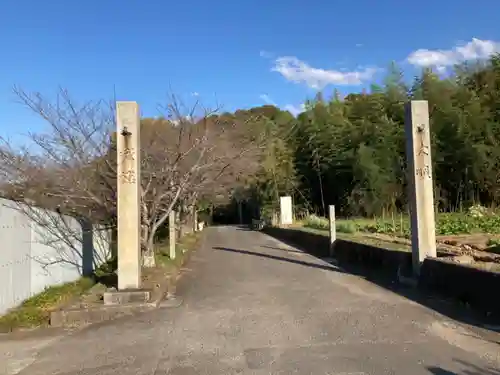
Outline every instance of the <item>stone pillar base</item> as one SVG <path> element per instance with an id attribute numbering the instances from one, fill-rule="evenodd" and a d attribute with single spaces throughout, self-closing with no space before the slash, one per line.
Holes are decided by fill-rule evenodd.
<path id="1" fill-rule="evenodd" d="M 151 297 L 151 292 L 144 290 L 122 290 L 118 291 L 114 290 L 110 290 L 103 294 L 103 301 L 105 305 L 116 305 L 136 303 L 145 303 L 149 301 Z"/>

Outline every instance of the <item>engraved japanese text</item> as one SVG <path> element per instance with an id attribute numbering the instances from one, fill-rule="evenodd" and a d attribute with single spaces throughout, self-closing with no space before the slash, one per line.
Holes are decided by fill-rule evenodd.
<path id="1" fill-rule="evenodd" d="M 431 178 L 431 171 L 429 165 L 426 165 L 422 168 L 417 168 L 416 171 L 416 176 L 420 177 L 421 178 Z"/>
<path id="2" fill-rule="evenodd" d="M 131 161 L 135 160 L 135 152 L 133 148 L 125 147 L 121 153 L 120 153 L 123 158 L 124 161 Z"/>
<path id="3" fill-rule="evenodd" d="M 134 171 L 132 170 L 129 170 L 121 172 L 121 179 L 122 183 L 135 183 L 136 181 L 136 176 Z"/>

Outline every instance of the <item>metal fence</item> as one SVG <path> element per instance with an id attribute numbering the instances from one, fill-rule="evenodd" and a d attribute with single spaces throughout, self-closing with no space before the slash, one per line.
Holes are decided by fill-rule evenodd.
<path id="1" fill-rule="evenodd" d="M 4 313 L 9 309 L 18 305 L 28 298 L 43 291 L 47 287 L 74 281 L 83 275 L 89 274 L 111 257 L 111 232 L 100 226 L 92 225 L 69 216 L 65 216 L 46 210 L 36 208 L 0 198 L 0 315 Z"/>

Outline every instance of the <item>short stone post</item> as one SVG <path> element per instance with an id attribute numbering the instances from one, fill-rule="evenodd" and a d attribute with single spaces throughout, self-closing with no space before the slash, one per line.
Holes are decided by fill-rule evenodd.
<path id="1" fill-rule="evenodd" d="M 415 276 L 419 276 L 420 266 L 426 257 L 436 257 L 435 213 L 434 208 L 431 150 L 428 103 L 424 100 L 415 100 L 406 104 L 405 130 L 409 178 L 409 196 L 411 219 L 411 231 L 413 272 Z"/>
<path id="2" fill-rule="evenodd" d="M 198 232 L 198 213 L 196 205 L 193 205 L 192 208 L 192 212 L 193 228 L 193 232 Z"/>
<path id="3" fill-rule="evenodd" d="M 169 255 L 172 260 L 176 258 L 176 212 L 172 209 L 169 214 Z"/>
<path id="4" fill-rule="evenodd" d="M 283 225 L 289 225 L 293 224 L 293 216 L 292 201 L 291 196 L 283 196 L 281 197 L 280 198 L 280 224 Z"/>
<path id="5" fill-rule="evenodd" d="M 329 230 L 330 246 L 330 250 L 329 254 L 331 258 L 333 255 L 334 244 L 336 240 L 336 229 L 335 210 L 335 206 L 333 205 L 329 205 Z"/>
<path id="6" fill-rule="evenodd" d="M 141 279 L 141 240 L 140 189 L 140 113 L 138 104 L 134 102 L 116 102 L 117 133 L 117 203 L 118 237 L 117 241 L 118 249 L 118 290 L 140 289 Z"/>

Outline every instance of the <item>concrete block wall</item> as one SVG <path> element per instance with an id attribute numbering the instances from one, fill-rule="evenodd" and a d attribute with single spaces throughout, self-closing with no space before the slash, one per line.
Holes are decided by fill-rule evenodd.
<path id="1" fill-rule="evenodd" d="M 101 227 L 80 222 L 74 218 L 60 215 L 54 212 L 38 209 L 30 209 L 28 215 L 14 202 L 0 198 L 0 315 L 21 303 L 28 298 L 43 291 L 47 287 L 77 280 L 81 276 L 88 274 L 111 257 L 111 232 L 106 230 Z"/>

